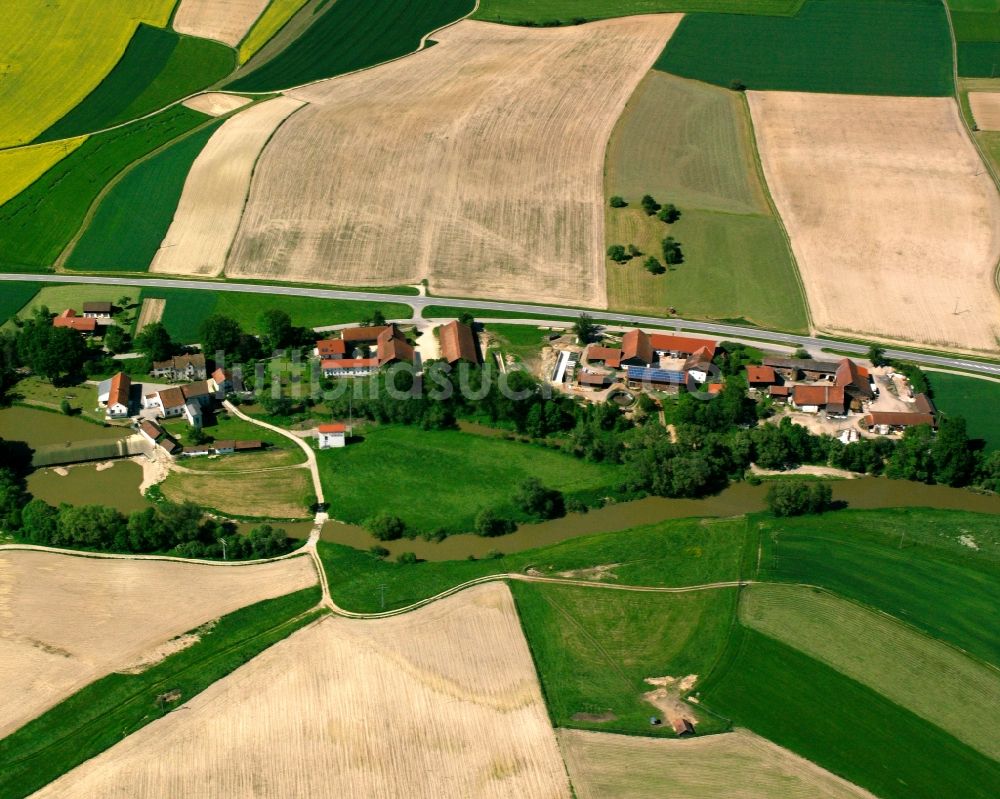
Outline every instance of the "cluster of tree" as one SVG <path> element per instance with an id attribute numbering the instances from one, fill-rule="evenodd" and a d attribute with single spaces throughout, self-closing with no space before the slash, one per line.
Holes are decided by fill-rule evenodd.
<path id="1" fill-rule="evenodd" d="M 661 243 L 664 261 L 668 265 L 677 265 L 683 263 L 684 258 L 681 248 L 681 244 L 672 236 L 668 236 L 663 239 Z"/>
<path id="2" fill-rule="evenodd" d="M 832 490 L 826 482 L 808 482 L 800 480 L 782 480 L 773 483 L 767 492 L 766 499 L 768 509 L 776 516 L 783 517 L 822 513 L 833 507 Z"/>
<path id="3" fill-rule="evenodd" d="M 19 365 L 27 366 L 34 374 L 56 383 L 70 379 L 78 379 L 83 375 L 84 365 L 89 355 L 86 342 L 80 333 L 72 329 L 53 327 L 50 311 L 43 306 L 37 309 L 14 333 L 16 358 Z"/>
<path id="4" fill-rule="evenodd" d="M 619 244 L 613 244 L 608 247 L 607 252 L 608 257 L 618 263 L 623 264 L 634 258 L 639 257 L 643 254 L 639 248 L 634 244 L 630 244 L 626 247 Z"/>

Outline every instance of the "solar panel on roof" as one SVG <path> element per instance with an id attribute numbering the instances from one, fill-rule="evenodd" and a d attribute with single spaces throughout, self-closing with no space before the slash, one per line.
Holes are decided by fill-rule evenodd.
<path id="1" fill-rule="evenodd" d="M 646 367 L 635 367 L 629 366 L 627 369 L 627 375 L 630 380 L 658 383 L 674 383 L 681 384 L 685 382 L 685 375 L 683 371 L 668 370 Z"/>

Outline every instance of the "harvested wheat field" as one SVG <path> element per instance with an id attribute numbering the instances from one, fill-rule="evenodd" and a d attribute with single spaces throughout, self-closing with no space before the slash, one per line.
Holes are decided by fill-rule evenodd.
<path id="1" fill-rule="evenodd" d="M 227 254 L 237 229 L 258 155 L 275 130 L 289 115 L 302 106 L 302 102 L 288 97 L 278 97 L 245 110 L 224 122 L 195 160 L 187 177 L 178 207 L 166 236 L 150 267 L 150 271 L 190 275 L 217 275 L 222 272 Z"/>
<path id="2" fill-rule="evenodd" d="M 527 29 L 465 20 L 435 35 L 437 45 L 412 57 L 294 91 L 291 95 L 310 104 L 280 128 L 259 159 L 240 229 L 226 265 L 229 276 L 357 285 L 414 283 L 426 276 L 434 290 L 467 295 L 605 306 L 603 247 L 603 159 L 608 137 L 631 92 L 662 49 L 680 19 L 678 15 L 656 15 L 554 29 Z"/>
<path id="3" fill-rule="evenodd" d="M 153 723 L 40 791 L 38 797 L 161 797 L 196 796 L 202 798 L 339 796 L 428 798 L 569 797 L 568 782 L 509 590 L 498 583 L 476 587 L 412 613 L 379 621 L 356 621 L 330 617 L 290 636 L 190 701 L 181 710 Z"/>
<path id="4" fill-rule="evenodd" d="M 173 27 L 177 32 L 216 40 L 232 46 L 237 45 L 244 37 L 268 4 L 270 0 L 181 0 L 173 21 Z"/>
<path id="5" fill-rule="evenodd" d="M 164 496 L 174 502 L 190 501 L 226 514 L 273 519 L 303 519 L 309 516 L 308 507 L 315 499 L 309 471 L 295 466 L 278 470 L 263 470 L 258 466 L 251 470 L 226 474 L 186 470 L 178 466 L 160 486 Z"/>
<path id="6" fill-rule="evenodd" d="M 874 799 L 873 795 L 761 737 L 744 730 L 718 735 L 685 739 L 657 739 L 566 729 L 558 731 L 559 743 L 578 799 L 613 797 L 620 799 L 706 799 L 717 797 L 733 799 Z"/>
<path id="7" fill-rule="evenodd" d="M 992 280 L 1000 253 L 1000 197 L 960 121 L 956 103 L 950 98 L 905 98 L 794 93 L 747 92 L 765 174 L 792 241 L 816 326 L 825 332 L 862 335 L 924 345 L 981 352 L 997 352 L 1000 332 L 1000 301 Z"/>
<path id="8" fill-rule="evenodd" d="M 985 131 L 1000 131 L 1000 92 L 993 92 L 975 91 L 968 94 L 969 104 L 978 129 Z"/>
<path id="9" fill-rule="evenodd" d="M 317 581 L 310 559 L 299 557 L 269 564 L 229 567 L 159 561 L 91 558 L 32 551 L 0 551 L 0 739 L 90 682 L 113 671 L 141 664 L 171 639 L 241 607 L 309 587 Z"/>
<path id="10" fill-rule="evenodd" d="M 194 110 L 216 117 L 232 112 L 251 102 L 249 98 L 222 92 L 207 92 L 184 101 L 183 105 Z"/>
<path id="11" fill-rule="evenodd" d="M 166 304 L 166 300 L 161 298 L 147 298 L 143 300 L 136 325 L 135 336 L 143 331 L 147 325 L 160 322 L 162 319 Z"/>

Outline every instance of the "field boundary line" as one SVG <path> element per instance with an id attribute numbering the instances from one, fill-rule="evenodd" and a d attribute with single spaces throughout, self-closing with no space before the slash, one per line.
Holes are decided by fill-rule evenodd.
<path id="1" fill-rule="evenodd" d="M 304 545 L 288 553 L 270 558 L 238 561 L 224 561 L 164 555 L 136 553 L 107 553 L 46 546 L 33 544 L 14 543 L 0 545 L 0 553 L 7 551 L 31 551 L 96 559 L 161 561 L 213 566 L 236 567 L 267 564 L 304 556 L 309 554 Z"/>

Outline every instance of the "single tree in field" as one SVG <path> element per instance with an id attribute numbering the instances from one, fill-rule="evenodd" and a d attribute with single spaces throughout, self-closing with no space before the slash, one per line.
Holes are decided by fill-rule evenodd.
<path id="1" fill-rule="evenodd" d="M 683 262 L 683 255 L 680 243 L 675 240 L 673 236 L 666 236 L 662 242 L 662 247 L 664 260 L 667 265 L 676 265 Z"/>
<path id="2" fill-rule="evenodd" d="M 117 354 L 128 351 L 129 345 L 128 336 L 124 329 L 116 325 L 106 328 L 103 341 L 105 347 L 111 354 Z"/>
<path id="3" fill-rule="evenodd" d="M 380 309 L 376 309 L 369 318 L 363 319 L 360 326 L 369 327 L 373 326 L 378 327 L 385 326 L 387 321 L 383 313 Z"/>
<path id="4" fill-rule="evenodd" d="M 582 313 L 573 325 L 573 330 L 580 345 L 584 345 L 596 340 L 597 334 L 597 326 L 589 314 Z"/>
<path id="5" fill-rule="evenodd" d="M 613 208 L 621 208 L 627 206 L 627 203 L 624 198 L 618 195 L 610 197 L 610 206 Z"/>
<path id="6" fill-rule="evenodd" d="M 634 258 L 642 255 L 642 253 L 637 246 L 633 244 L 628 244 L 628 254 L 630 258 Z"/>
<path id="7" fill-rule="evenodd" d="M 681 213 L 675 205 L 671 204 L 665 204 L 660 210 L 657 216 L 662 221 L 668 224 L 672 224 L 680 218 Z"/>
<path id="8" fill-rule="evenodd" d="M 267 349 L 271 351 L 289 346 L 294 343 L 295 331 L 288 313 L 281 309 L 273 308 L 262 313 L 259 322 L 260 330 L 266 342 Z"/>
<path id="9" fill-rule="evenodd" d="M 661 207 L 651 195 L 646 194 L 642 197 L 641 202 L 642 207 L 646 214 L 650 216 L 654 215 Z"/>
<path id="10" fill-rule="evenodd" d="M 619 244 L 613 244 L 608 247 L 607 251 L 607 255 L 610 259 L 619 263 L 622 263 L 628 260 L 627 254 L 624 246 Z"/>
<path id="11" fill-rule="evenodd" d="M 123 295 L 116 301 L 115 306 L 123 310 L 124 310 L 130 306 L 132 302 L 132 298 L 128 295 Z"/>
<path id="12" fill-rule="evenodd" d="M 649 256 L 644 263 L 645 269 L 654 275 L 662 274 L 667 270 L 655 256 Z"/>

